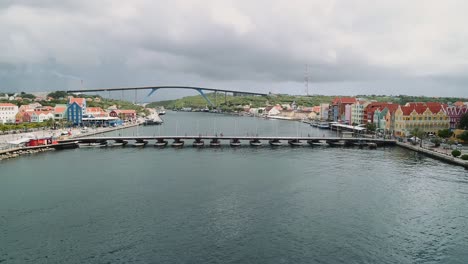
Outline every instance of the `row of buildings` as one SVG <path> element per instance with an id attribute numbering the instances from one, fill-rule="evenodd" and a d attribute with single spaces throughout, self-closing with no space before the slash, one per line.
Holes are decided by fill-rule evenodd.
<path id="1" fill-rule="evenodd" d="M 394 103 L 370 101 L 351 97 L 337 97 L 330 103 L 325 103 L 312 107 L 297 106 L 294 102 L 290 104 L 280 104 L 258 108 L 251 108 L 247 105 L 243 107 L 245 112 L 254 115 L 262 115 L 272 118 L 295 120 L 307 119 L 334 122 L 350 125 L 359 125 L 364 126 L 368 124 L 374 124 L 377 131 L 390 135 L 399 136 L 409 136 L 416 127 L 429 134 L 434 134 L 443 129 L 449 129 L 453 130 L 457 128 L 463 115 L 468 112 L 468 103 L 458 102 L 449 105 L 435 102 L 413 102 L 402 105 Z"/>
<path id="2" fill-rule="evenodd" d="M 115 106 L 109 108 L 105 110 L 100 107 L 87 107 L 87 100 L 84 98 L 78 98 L 70 97 L 67 104 L 58 104 L 54 106 L 43 106 L 38 102 L 22 105 L 19 108 L 17 105 L 10 103 L 0 103 L 0 124 L 40 123 L 49 120 L 60 121 L 65 120 L 74 126 L 92 124 L 106 124 L 108 125 L 119 124 L 124 121 L 133 121 L 137 118 L 137 114 L 135 110 L 129 110 L 119 109 Z"/>
<path id="3" fill-rule="evenodd" d="M 434 134 L 443 129 L 449 129 L 453 130 L 458 127 L 461 117 L 468 112 L 468 104 L 463 102 L 457 102 L 451 105 L 434 102 L 413 102 L 402 105 L 394 103 L 378 102 L 371 102 L 349 97 L 340 97 L 334 99 L 330 106 L 329 120 L 351 125 L 358 125 L 371 123 L 375 125 L 376 129 L 388 134 L 399 136 L 408 136 L 416 127 L 427 133 Z"/>

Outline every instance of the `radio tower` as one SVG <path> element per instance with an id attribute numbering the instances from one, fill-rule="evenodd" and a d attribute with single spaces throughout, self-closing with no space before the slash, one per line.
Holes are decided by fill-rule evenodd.
<path id="1" fill-rule="evenodd" d="M 306 91 L 306 96 L 309 96 L 309 75 L 308 64 L 306 64 L 305 67 L 305 74 L 304 78 Z"/>

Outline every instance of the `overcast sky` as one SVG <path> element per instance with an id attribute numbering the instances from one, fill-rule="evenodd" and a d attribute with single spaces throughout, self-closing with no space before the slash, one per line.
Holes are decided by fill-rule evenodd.
<path id="1" fill-rule="evenodd" d="M 262 92 L 305 94 L 305 64 L 309 65 L 309 94 L 385 94 L 394 95 L 401 94 L 439 96 L 468 96 L 468 0 L 434 0 L 390 0 L 386 1 L 364 0 L 287 0 L 283 1 L 243 0 L 228 1 L 216 0 L 169 1 L 141 0 L 123 1 L 113 0 L 0 0 L 0 91 L 39 91 L 76 89 L 81 88 L 81 79 L 85 88 L 159 85 L 187 85 Z M 188 91 L 171 92 L 166 90 L 155 93 L 154 100 L 180 96 Z"/>

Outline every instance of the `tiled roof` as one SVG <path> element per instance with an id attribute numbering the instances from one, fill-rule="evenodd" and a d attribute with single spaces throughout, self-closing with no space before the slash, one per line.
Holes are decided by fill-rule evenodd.
<path id="1" fill-rule="evenodd" d="M 16 105 L 9 103 L 0 103 L 0 106 L 7 107 L 16 106 Z"/>
<path id="2" fill-rule="evenodd" d="M 85 101 L 86 103 L 85 98 L 70 98 L 69 104 L 73 104 L 75 102 L 82 107 L 85 103 Z"/>
<path id="3" fill-rule="evenodd" d="M 356 98 L 352 97 L 337 97 L 333 100 L 332 105 L 337 105 L 341 103 L 342 104 L 353 104 L 357 102 Z"/>
<path id="4" fill-rule="evenodd" d="M 54 113 L 62 113 L 66 111 L 66 108 L 64 107 L 56 107 L 54 111 Z"/>

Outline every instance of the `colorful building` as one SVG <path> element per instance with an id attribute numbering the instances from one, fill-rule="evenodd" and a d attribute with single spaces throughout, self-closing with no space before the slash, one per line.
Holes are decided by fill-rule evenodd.
<path id="1" fill-rule="evenodd" d="M 341 121 L 345 121 L 346 117 L 345 116 L 346 109 L 346 105 L 351 105 L 356 103 L 357 102 L 356 98 L 346 97 L 336 97 L 333 101 L 331 105 L 331 119 L 335 122 Z"/>
<path id="2" fill-rule="evenodd" d="M 16 115 L 18 112 L 18 106 L 10 103 L 0 103 L 0 124 L 11 123 L 15 123 L 16 121 Z"/>
<path id="3" fill-rule="evenodd" d="M 54 107 L 53 112 L 55 121 L 56 120 L 62 120 L 67 118 L 66 112 L 67 108 L 67 106 L 66 105 L 58 104 Z"/>
<path id="4" fill-rule="evenodd" d="M 123 120 L 131 121 L 136 119 L 136 111 L 134 110 L 114 110 L 109 113 L 109 116 L 113 117 L 117 117 Z"/>
<path id="5" fill-rule="evenodd" d="M 46 111 L 33 111 L 35 112 L 31 112 L 31 119 L 30 121 L 34 123 L 38 123 L 43 122 L 50 119 L 54 119 L 54 115 L 52 112 Z"/>
<path id="6" fill-rule="evenodd" d="M 369 104 L 369 102 L 363 101 L 357 101 L 356 103 L 351 105 L 351 117 L 350 124 L 354 124 L 358 125 L 363 124 L 365 123 L 364 119 L 364 111 L 365 107 Z"/>
<path id="7" fill-rule="evenodd" d="M 66 114 L 68 121 L 72 123 L 74 125 L 81 125 L 83 116 L 86 111 L 86 100 L 83 98 L 75 98 L 71 97 L 69 101 L 67 108 Z"/>
<path id="8" fill-rule="evenodd" d="M 461 105 L 455 105 L 446 107 L 446 111 L 450 121 L 450 129 L 453 130 L 457 129 L 458 127 L 462 116 L 468 112 L 468 107 L 462 103 Z"/>
<path id="9" fill-rule="evenodd" d="M 439 103 L 409 103 L 404 106 L 399 106 L 395 113 L 395 125 L 394 130 L 396 136 L 409 136 L 414 129 L 418 128 L 427 133 L 431 133 L 436 134 L 440 130 L 449 128 L 450 124 L 449 118 L 445 110 L 446 106 Z"/>

